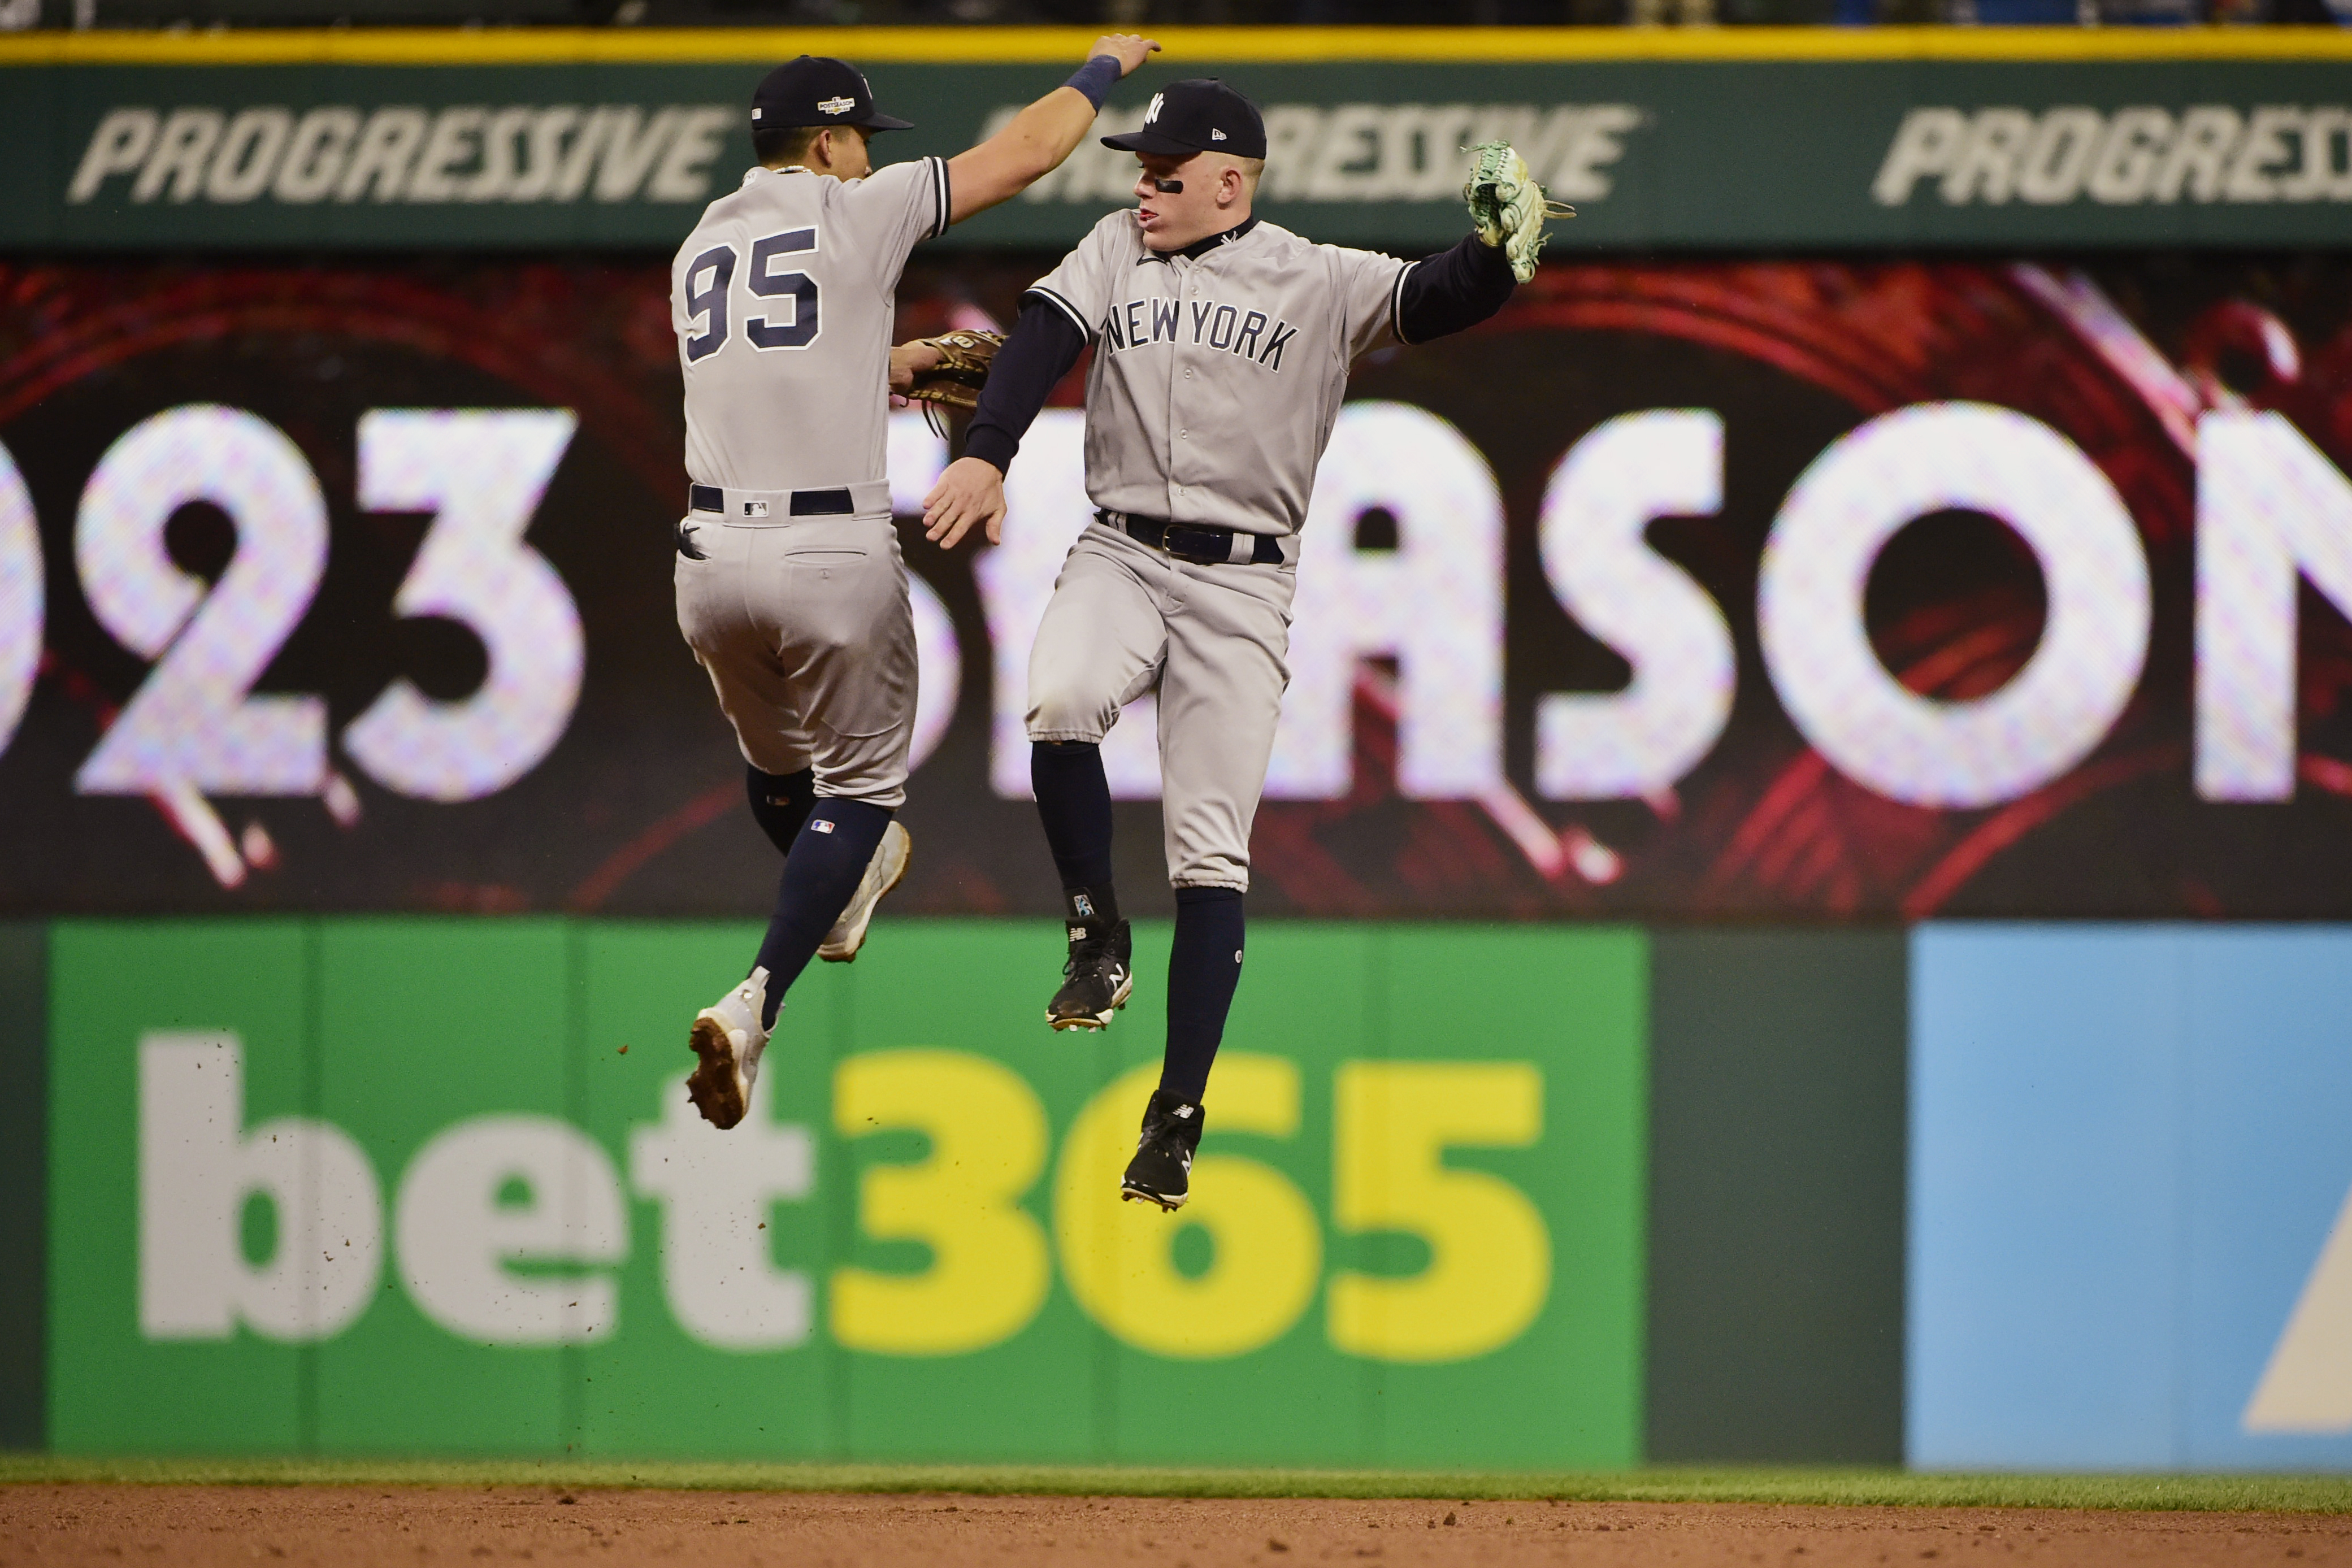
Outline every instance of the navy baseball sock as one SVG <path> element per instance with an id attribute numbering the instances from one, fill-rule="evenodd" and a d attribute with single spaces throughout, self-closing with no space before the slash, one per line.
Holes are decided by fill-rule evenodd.
<path id="1" fill-rule="evenodd" d="M 746 783 L 751 810 L 760 826 L 782 853 L 789 854 L 798 833 L 816 801 L 813 768 L 787 775 L 773 775 L 746 764 Z"/>
<path id="2" fill-rule="evenodd" d="M 776 907 L 755 962 L 769 971 L 762 1024 L 772 1028 L 785 991 L 799 976 L 856 892 L 866 867 L 894 812 L 860 800 L 835 799 L 820 800 L 810 813 L 788 853 L 780 882 Z"/>
<path id="3" fill-rule="evenodd" d="M 1175 889 L 1177 911 L 1169 969 L 1167 1040 L 1160 1089 L 1185 1103 L 1200 1104 L 1240 977 L 1244 934 L 1244 899 L 1240 890 L 1222 887 L 1187 887 Z"/>
<path id="4" fill-rule="evenodd" d="M 1112 880 L 1111 849 L 1113 830 L 1110 797 L 1097 744 L 1081 742 L 1033 742 L 1032 781 L 1040 816 L 1066 894 L 1066 917 L 1092 929 L 1108 929 L 1119 920 Z"/>

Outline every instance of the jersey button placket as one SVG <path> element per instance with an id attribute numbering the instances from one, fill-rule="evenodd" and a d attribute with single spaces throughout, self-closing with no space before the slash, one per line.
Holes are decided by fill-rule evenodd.
<path id="1" fill-rule="evenodd" d="M 1169 397 L 1170 423 L 1176 434 L 1170 449 L 1171 516 L 1173 520 L 1179 509 L 1175 504 L 1186 495 L 1186 486 L 1178 481 L 1184 476 L 1185 466 L 1178 462 L 1178 448 L 1189 439 L 1189 432 L 1181 422 L 1188 413 L 1180 395 L 1179 381 L 1192 379 L 1189 366 L 1178 374 L 1179 364 L 1188 352 L 1182 332 L 1187 304 L 1195 294 L 1198 287 L 1197 261 L 1179 257 L 1173 266 L 1181 269 L 1181 287 L 1177 292 L 1179 313 L 1176 331 L 1171 342 Z"/>

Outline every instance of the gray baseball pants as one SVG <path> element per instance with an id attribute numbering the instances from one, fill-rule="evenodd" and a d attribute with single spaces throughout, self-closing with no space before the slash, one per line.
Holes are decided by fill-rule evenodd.
<path id="1" fill-rule="evenodd" d="M 916 643 L 903 558 L 890 515 L 792 518 L 735 521 L 695 514 L 684 522 L 705 560 L 678 554 L 674 570 L 678 627 L 709 677 L 748 764 L 779 776 L 814 768 L 816 794 L 895 809 L 903 804 L 918 683 Z"/>
<path id="2" fill-rule="evenodd" d="M 1285 659 L 1297 572 L 1294 564 L 1195 564 L 1179 560 L 1097 523 L 1089 523 L 1067 556 L 1040 626 L 1030 660 L 1027 731 L 1032 741 L 1100 743 L 1125 705 L 1157 685 L 1166 859 L 1172 886 L 1248 889 L 1251 827 L 1264 785 L 1288 674 Z"/>

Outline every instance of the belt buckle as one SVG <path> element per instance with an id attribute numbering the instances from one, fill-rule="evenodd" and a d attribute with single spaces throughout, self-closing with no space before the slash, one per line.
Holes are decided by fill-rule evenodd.
<path id="1" fill-rule="evenodd" d="M 1193 564 L 1208 565 L 1226 563 L 1230 558 L 1232 539 L 1230 531 L 1171 523 L 1164 528 L 1162 549 L 1171 557 Z M 1225 535 L 1221 546 L 1216 542 L 1219 533 Z M 1198 544 L 1187 544 L 1185 540 L 1198 540 Z"/>

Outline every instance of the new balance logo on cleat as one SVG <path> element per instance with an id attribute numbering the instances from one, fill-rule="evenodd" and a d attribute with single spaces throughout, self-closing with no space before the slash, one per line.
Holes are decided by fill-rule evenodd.
<path id="1" fill-rule="evenodd" d="M 1181 1207 L 1189 1197 L 1189 1173 L 1205 1122 L 1200 1106 L 1173 1100 L 1165 1091 L 1155 1091 L 1148 1102 L 1137 1148 L 1121 1182 L 1121 1201 L 1140 1200 L 1155 1204 L 1167 1212 Z"/>
<path id="2" fill-rule="evenodd" d="M 1107 1027 L 1115 1012 L 1126 1005 L 1131 993 L 1131 939 L 1129 924 L 1123 920 L 1098 934 L 1087 925 L 1068 925 L 1069 950 L 1062 985 L 1049 1005 L 1046 1019 L 1054 1030 L 1099 1030 Z"/>

